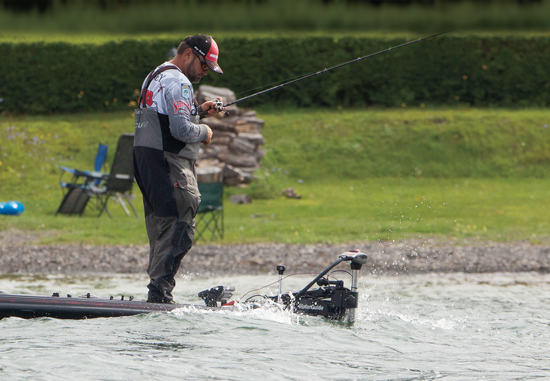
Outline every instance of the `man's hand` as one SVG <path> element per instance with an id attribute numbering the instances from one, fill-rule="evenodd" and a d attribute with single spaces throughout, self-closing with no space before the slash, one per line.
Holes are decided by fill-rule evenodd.
<path id="1" fill-rule="evenodd" d="M 213 133 L 209 126 L 207 125 L 205 125 L 207 129 L 207 139 L 201 142 L 206 145 L 210 143 L 213 135 Z"/>
<path id="2" fill-rule="evenodd" d="M 221 97 L 219 97 L 214 100 L 205 102 L 200 106 L 201 112 L 201 117 L 205 118 L 208 117 L 212 116 L 218 113 L 223 111 L 223 102 Z M 221 107 L 220 109 L 220 105 L 221 103 Z"/>

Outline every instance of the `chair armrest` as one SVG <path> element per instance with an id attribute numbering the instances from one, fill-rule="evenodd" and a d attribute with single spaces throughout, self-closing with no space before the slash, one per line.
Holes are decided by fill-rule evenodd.
<path id="1" fill-rule="evenodd" d="M 78 170 L 71 168 L 63 166 L 61 166 L 60 169 L 66 172 L 70 173 L 74 175 Z"/>
<path id="2" fill-rule="evenodd" d="M 109 174 L 100 172 L 92 171 L 83 171 L 63 166 L 60 166 L 62 171 L 60 178 L 60 184 L 63 188 L 67 183 L 62 181 L 63 175 L 64 173 L 68 173 L 72 174 L 72 178 L 71 183 L 76 184 L 80 178 L 84 178 L 84 184 L 87 184 L 91 182 L 95 182 L 96 184 L 103 180 L 107 179 Z"/>
<path id="3" fill-rule="evenodd" d="M 85 176 L 93 180 L 105 180 L 109 178 L 109 173 L 100 172 L 94 171 L 90 172 L 87 172 L 87 174 Z"/>

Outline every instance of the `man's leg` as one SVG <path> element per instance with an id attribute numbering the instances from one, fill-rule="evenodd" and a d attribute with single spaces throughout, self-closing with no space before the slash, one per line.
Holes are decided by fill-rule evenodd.
<path id="1" fill-rule="evenodd" d="M 177 210 L 177 217 L 151 217 L 151 221 L 154 225 L 157 235 L 152 249 L 148 271 L 151 281 L 149 285 L 149 296 L 148 301 L 154 302 L 167 303 L 173 302 L 172 291 L 175 286 L 175 276 L 179 268 L 181 261 L 192 246 L 195 229 L 194 218 L 198 210 L 200 199 L 194 168 L 194 162 L 167 154 L 167 159 L 171 165 L 170 177 L 174 188 L 174 197 Z"/>
<path id="2" fill-rule="evenodd" d="M 163 303 L 167 303 L 172 301 L 171 291 L 175 285 L 166 270 L 169 266 L 169 253 L 172 251 L 171 238 L 174 226 L 177 221 L 177 217 L 156 217 L 152 215 L 147 222 L 148 233 L 154 234 L 151 238 L 151 249 L 149 261 L 148 273 L 150 277 L 148 302 Z"/>
<path id="3" fill-rule="evenodd" d="M 175 286 L 175 276 L 179 268 L 181 261 L 192 245 L 194 230 L 194 226 L 190 226 L 185 222 L 177 222 L 175 218 L 156 218 L 158 231 L 159 233 L 152 250 L 152 254 L 148 271 L 150 278 L 148 302 L 171 303 L 173 300 L 171 292 Z"/>
<path id="4" fill-rule="evenodd" d="M 149 240 L 150 251 L 149 256 L 149 263 L 148 272 L 151 278 L 150 283 L 148 286 L 149 289 L 148 302 L 163 303 L 165 299 L 163 289 L 173 289 L 173 287 L 160 279 L 157 281 L 158 278 L 153 278 L 154 274 L 163 274 L 163 271 L 159 272 L 158 269 L 163 267 L 162 260 L 162 251 L 167 249 L 162 247 L 162 236 L 166 234 L 166 229 L 170 229 L 170 226 L 162 226 L 163 219 L 160 219 L 154 216 L 153 208 L 147 199 L 145 195 L 143 195 L 145 222 L 146 229 Z M 165 300 L 167 301 L 171 300 L 171 293 L 170 297 Z"/>

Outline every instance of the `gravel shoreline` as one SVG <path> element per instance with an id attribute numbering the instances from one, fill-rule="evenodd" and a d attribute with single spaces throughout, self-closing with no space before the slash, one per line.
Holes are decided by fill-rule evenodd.
<path id="1" fill-rule="evenodd" d="M 336 260 L 339 254 L 350 249 L 359 249 L 370 257 L 363 269 L 363 273 L 389 274 L 412 274 L 436 272 L 461 272 L 472 273 L 501 272 L 529 272 L 550 273 L 550 245 L 533 245 L 526 241 L 519 241 L 503 243 L 489 242 L 469 242 L 457 245 L 452 242 L 440 242 L 432 240 L 406 240 L 395 242 L 362 242 L 351 244 L 315 244 L 307 245 L 262 243 L 235 245 L 202 245 L 193 247 L 182 262 L 180 273 L 201 275 L 274 274 L 276 265 L 284 264 L 289 272 L 318 272 Z M 0 231 L 0 274 L 87 274 L 110 273 L 142 273 L 146 271 L 148 256 L 148 245 L 135 245 L 86 246 L 70 244 L 40 245 L 30 243 L 49 233 L 26 233 L 18 231 Z"/>

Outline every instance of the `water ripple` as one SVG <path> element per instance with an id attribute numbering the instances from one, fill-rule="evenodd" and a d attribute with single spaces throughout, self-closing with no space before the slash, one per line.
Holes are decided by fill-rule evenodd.
<path id="1" fill-rule="evenodd" d="M 353 327 L 310 317 L 299 317 L 276 308 L 235 311 L 209 311 L 187 308 L 168 314 L 153 314 L 119 318 L 70 321 L 45 318 L 29 320 L 11 318 L 0 320 L 0 379 L 13 380 L 126 380 L 130 379 L 243 380 L 399 380 L 485 380 L 548 379 L 550 372 L 550 323 L 549 276 L 537 274 L 453 274 L 401 277 L 362 277 L 360 284 L 362 297 L 357 322 Z M 101 277 L 65 281 L 58 277 L 32 277 L 0 279 L 0 288 L 9 292 L 58 292 L 63 288 L 75 294 L 89 290 L 98 295 L 105 294 Z M 109 276 L 110 289 L 120 294 L 144 297 L 143 276 Z M 208 284 L 221 284 L 219 279 L 184 279 L 177 283 L 184 293 L 178 299 L 191 299 Z M 244 289 L 266 283 L 264 277 L 237 277 L 225 279 Z"/>

